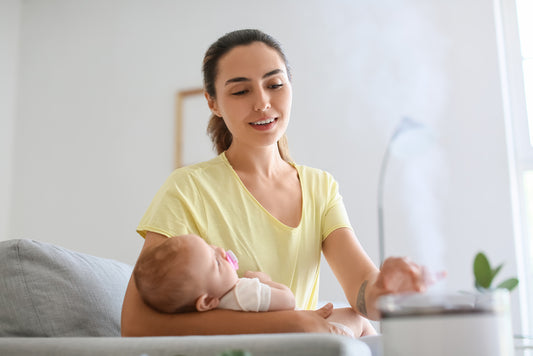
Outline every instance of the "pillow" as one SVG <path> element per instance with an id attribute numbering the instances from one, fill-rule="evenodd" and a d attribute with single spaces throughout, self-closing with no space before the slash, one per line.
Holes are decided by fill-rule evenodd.
<path id="1" fill-rule="evenodd" d="M 132 272 L 132 266 L 116 261 L 80 253 L 46 243 L 24 239 L 0 241 L 0 336 L 33 336 L 37 337 L 80 336 L 119 336 L 121 310 L 126 287 Z"/>

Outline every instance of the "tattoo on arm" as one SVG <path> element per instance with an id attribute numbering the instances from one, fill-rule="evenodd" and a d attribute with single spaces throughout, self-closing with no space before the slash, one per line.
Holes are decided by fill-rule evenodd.
<path id="1" fill-rule="evenodd" d="M 368 281 L 369 280 L 365 280 L 362 284 L 359 290 L 357 298 L 356 305 L 358 310 L 363 316 L 367 317 L 367 312 L 365 298 L 365 291 Z"/>

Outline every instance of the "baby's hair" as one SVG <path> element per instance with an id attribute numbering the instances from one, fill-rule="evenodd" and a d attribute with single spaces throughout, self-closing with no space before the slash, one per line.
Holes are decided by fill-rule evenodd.
<path id="1" fill-rule="evenodd" d="M 150 248 L 141 254 L 134 268 L 133 273 L 136 286 L 144 302 L 153 309 L 165 313 L 171 313 L 195 311 L 195 300 L 191 300 L 191 295 L 190 290 L 192 286 L 191 277 L 185 268 L 179 268 L 188 264 L 188 258 L 187 254 L 183 253 L 181 244 L 179 239 L 169 238 L 161 244 Z"/>

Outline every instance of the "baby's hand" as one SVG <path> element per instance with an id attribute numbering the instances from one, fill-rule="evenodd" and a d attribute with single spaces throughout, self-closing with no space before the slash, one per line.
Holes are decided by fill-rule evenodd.
<path id="1" fill-rule="evenodd" d="M 269 275 L 263 272 L 257 271 L 248 271 L 244 273 L 243 277 L 248 278 L 258 278 L 260 282 L 264 283 L 267 282 L 271 281 L 271 279 Z"/>

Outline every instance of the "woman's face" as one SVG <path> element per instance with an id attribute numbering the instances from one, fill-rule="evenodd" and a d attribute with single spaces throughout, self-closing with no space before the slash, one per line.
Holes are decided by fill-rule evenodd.
<path id="1" fill-rule="evenodd" d="M 209 98 L 209 106 L 215 115 L 222 117 L 233 137 L 232 146 L 245 147 L 269 146 L 277 143 L 286 130 L 290 116 L 292 97 L 292 89 L 285 64 L 277 51 L 261 42 L 255 42 L 251 44 L 236 47 L 219 59 L 217 77 L 215 81 L 216 99 Z"/>

